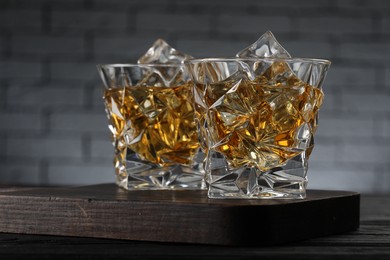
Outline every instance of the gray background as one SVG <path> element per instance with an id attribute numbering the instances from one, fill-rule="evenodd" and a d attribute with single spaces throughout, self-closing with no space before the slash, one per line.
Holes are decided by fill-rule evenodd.
<path id="1" fill-rule="evenodd" d="M 369 193 L 390 193 L 390 37 L 390 1 L 369 0 L 321 1 L 303 0 L 241 1 L 181 0 L 105 1 L 101 0 L 13 1 L 0 0 L 0 184 L 59 185 L 71 185 L 113 182 L 112 149 L 101 97 L 102 91 L 95 65 L 99 63 L 114 63 L 135 62 L 157 38 L 162 37 L 175 48 L 197 57 L 212 56 L 230 56 L 253 42 L 267 30 L 271 30 L 288 51 L 295 57 L 311 57 L 331 59 L 332 65 L 324 85 L 325 102 L 320 112 L 320 125 L 316 137 L 316 147 L 309 163 L 309 188 L 346 189 Z"/>

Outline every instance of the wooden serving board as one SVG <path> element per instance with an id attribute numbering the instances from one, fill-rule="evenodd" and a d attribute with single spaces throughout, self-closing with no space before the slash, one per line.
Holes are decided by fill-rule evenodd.
<path id="1" fill-rule="evenodd" d="M 267 200 L 226 200 L 208 199 L 205 191 L 125 191 L 112 184 L 68 188 L 0 188 L 0 232 L 28 234 L 37 234 L 134 240 L 168 242 L 228 245 L 273 245 L 355 230 L 359 227 L 359 206 L 360 197 L 358 193 L 342 191 L 308 190 L 306 199 L 302 200 L 271 199 Z"/>

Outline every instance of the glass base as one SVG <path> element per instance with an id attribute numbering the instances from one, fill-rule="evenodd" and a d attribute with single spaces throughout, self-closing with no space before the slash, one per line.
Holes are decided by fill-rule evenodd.
<path id="1" fill-rule="evenodd" d="M 152 166 L 138 162 L 127 161 L 127 167 L 126 172 L 117 175 L 116 181 L 117 185 L 127 190 L 169 190 L 173 189 L 178 190 L 203 190 L 207 188 L 204 180 L 204 170 L 198 167 L 191 167 L 180 165 L 176 165 L 158 168 L 153 168 Z"/>
<path id="2" fill-rule="evenodd" d="M 264 172 L 255 167 L 249 167 L 245 165 L 233 169 L 229 168 L 226 158 L 222 154 L 212 151 L 206 161 L 207 177 L 207 182 L 209 186 L 208 198 L 253 199 L 271 199 L 275 198 L 298 199 L 304 199 L 306 196 L 307 176 L 307 160 L 304 153 L 301 154 L 289 160 L 283 165 L 273 168 L 268 171 Z"/>
<path id="3" fill-rule="evenodd" d="M 208 197 L 214 199 L 276 199 L 274 198 L 281 199 L 303 199 L 306 197 L 306 193 L 305 189 L 288 190 L 284 190 L 266 189 L 256 191 L 249 193 L 244 193 L 240 191 L 231 191 L 223 190 L 210 186 L 208 193 Z"/>

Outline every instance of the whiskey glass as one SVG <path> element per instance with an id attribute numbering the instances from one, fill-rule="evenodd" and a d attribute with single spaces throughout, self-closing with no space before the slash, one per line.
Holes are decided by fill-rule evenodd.
<path id="1" fill-rule="evenodd" d="M 119 186 L 125 189 L 205 189 L 203 164 L 204 154 L 200 151 L 196 125 L 194 121 L 194 112 L 191 95 L 192 82 L 183 64 L 107 64 L 97 66 L 104 85 L 104 93 L 103 98 L 109 123 L 114 149 L 114 162 L 116 182 Z"/>
<path id="2" fill-rule="evenodd" d="M 194 82 L 193 93 L 196 121 L 200 137 L 200 144 L 206 156 L 205 163 L 206 180 L 208 187 L 208 197 L 213 198 L 290 198 L 303 199 L 306 195 L 308 160 L 314 146 L 314 136 L 318 123 L 318 112 L 323 100 L 322 85 L 330 64 L 328 60 L 289 58 L 211 58 L 207 59 L 191 59 L 184 62 L 191 74 Z"/>

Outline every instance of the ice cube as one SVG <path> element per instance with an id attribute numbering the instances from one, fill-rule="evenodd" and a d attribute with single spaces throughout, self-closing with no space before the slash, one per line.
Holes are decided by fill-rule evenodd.
<path id="1" fill-rule="evenodd" d="M 138 59 L 138 64 L 152 64 L 153 66 L 143 68 L 143 72 L 144 78 L 136 85 L 141 86 L 156 86 L 169 87 L 174 86 L 181 85 L 188 81 L 190 77 L 186 71 L 182 62 L 187 59 L 194 58 L 187 54 L 180 52 L 173 48 L 169 45 L 162 39 L 157 39 L 153 45 L 143 56 Z"/>
<path id="2" fill-rule="evenodd" d="M 184 60 L 188 59 L 193 58 L 193 57 L 187 54 L 180 52 L 173 48 L 166 42 L 162 39 L 157 39 L 149 50 L 142 56 L 138 59 L 138 63 L 141 64 L 153 64 L 180 63 Z"/>
<path id="3" fill-rule="evenodd" d="M 271 31 L 267 31 L 254 43 L 236 54 L 236 57 L 243 58 L 269 58 L 267 57 L 274 58 L 291 58 L 290 54 L 284 49 L 274 36 Z"/>

